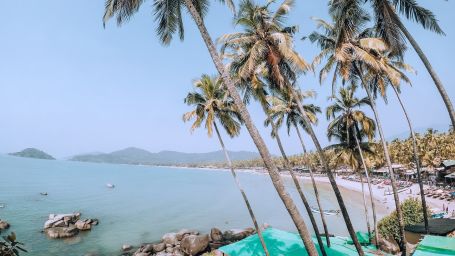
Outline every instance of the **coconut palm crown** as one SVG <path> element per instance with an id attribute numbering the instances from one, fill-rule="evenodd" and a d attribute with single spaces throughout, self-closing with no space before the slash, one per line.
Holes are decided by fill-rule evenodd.
<path id="1" fill-rule="evenodd" d="M 236 110 L 232 99 L 227 95 L 227 91 L 223 88 L 223 84 L 221 79 L 217 77 L 213 77 L 203 74 L 200 80 L 196 80 L 194 84 L 196 91 L 188 93 L 184 100 L 187 105 L 194 106 L 195 109 L 182 115 L 185 122 L 194 119 L 191 129 L 192 131 L 204 124 L 209 136 L 212 136 L 213 132 L 213 124 L 217 119 L 225 129 L 229 136 L 233 137 L 239 135 L 241 124 L 241 118 Z"/>

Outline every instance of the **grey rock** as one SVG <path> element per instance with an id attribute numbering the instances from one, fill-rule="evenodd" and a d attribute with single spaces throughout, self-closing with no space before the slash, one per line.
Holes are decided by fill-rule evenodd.
<path id="1" fill-rule="evenodd" d="M 3 230 L 5 230 L 9 228 L 10 226 L 10 224 L 3 220 L 0 220 L 0 231 Z"/>
<path id="2" fill-rule="evenodd" d="M 189 255 L 197 255 L 197 254 L 202 252 L 208 247 L 209 241 L 210 240 L 209 235 L 189 235 L 182 239 L 181 244 L 181 248 L 183 252 Z"/>
<path id="3" fill-rule="evenodd" d="M 79 220 L 75 222 L 75 227 L 78 229 L 82 231 L 91 230 L 91 220 Z"/>
<path id="4" fill-rule="evenodd" d="M 160 243 L 152 245 L 153 247 L 153 251 L 156 252 L 160 252 L 165 250 L 166 248 L 166 244 L 164 243 Z"/>
<path id="5" fill-rule="evenodd" d="M 170 244 L 174 245 L 177 241 L 176 235 L 178 234 L 175 233 L 169 233 L 165 234 L 162 238 L 163 242 L 166 244 Z"/>
<path id="6" fill-rule="evenodd" d="M 51 228 L 47 228 L 45 231 L 48 237 L 56 239 L 57 238 L 67 238 L 72 237 L 78 234 L 79 230 L 75 227 L 53 227 Z"/>
<path id="7" fill-rule="evenodd" d="M 123 252 L 124 251 L 128 251 L 132 249 L 133 247 L 132 246 L 128 244 L 124 244 L 122 247 Z"/>
<path id="8" fill-rule="evenodd" d="M 253 234 L 254 234 L 255 230 L 252 228 L 248 228 L 244 229 L 232 229 L 224 232 L 223 237 L 225 240 L 230 241 L 232 242 L 241 240 Z"/>
<path id="9" fill-rule="evenodd" d="M 211 240 L 215 242 L 217 242 L 223 240 L 223 236 L 222 231 L 217 228 L 212 228 L 210 234 Z"/>

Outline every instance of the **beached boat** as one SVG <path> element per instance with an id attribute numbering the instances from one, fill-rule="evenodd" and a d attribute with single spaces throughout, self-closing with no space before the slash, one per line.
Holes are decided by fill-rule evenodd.
<path id="1" fill-rule="evenodd" d="M 323 213 L 326 215 L 338 215 L 340 212 L 340 210 L 323 210 Z M 311 211 L 315 213 L 320 213 L 319 209 L 314 207 L 311 207 Z"/>

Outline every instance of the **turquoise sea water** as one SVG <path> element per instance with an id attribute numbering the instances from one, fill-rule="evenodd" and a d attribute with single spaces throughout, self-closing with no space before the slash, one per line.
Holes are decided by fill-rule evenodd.
<path id="1" fill-rule="evenodd" d="M 208 170 L 83 163 L 79 162 L 39 160 L 5 156 L 0 156 L 0 203 L 6 204 L 6 208 L 0 208 L 0 219 L 7 220 L 11 225 L 10 231 L 15 231 L 20 241 L 25 242 L 31 256 L 59 255 L 78 256 L 91 252 L 100 255 L 119 255 L 121 246 L 125 244 L 137 245 L 143 242 L 152 242 L 158 240 L 165 233 L 185 228 L 196 229 L 205 233 L 215 226 L 221 229 L 248 227 L 252 226 L 247 210 L 229 172 Z M 287 230 L 294 230 L 291 220 L 275 191 L 268 176 L 241 172 L 240 179 L 260 223 L 267 223 L 276 228 Z M 69 213 L 79 211 L 87 218 L 98 218 L 101 223 L 90 231 L 82 233 L 76 238 L 64 240 L 50 240 L 41 231 L 49 213 Z M 362 198 L 359 193 L 342 190 L 352 219 L 356 229 L 365 229 Z M 342 216 L 327 216 L 329 232 L 339 235 L 347 235 Z M 338 209 L 333 193 L 328 184 L 320 184 L 324 209 Z M 308 219 L 290 179 L 285 179 L 288 190 L 293 196 L 303 215 Z M 310 183 L 304 182 L 305 191 L 311 204 L 316 206 Z M 108 182 L 116 185 L 115 190 L 105 187 Z M 39 192 L 48 192 L 48 196 L 41 196 Z"/>

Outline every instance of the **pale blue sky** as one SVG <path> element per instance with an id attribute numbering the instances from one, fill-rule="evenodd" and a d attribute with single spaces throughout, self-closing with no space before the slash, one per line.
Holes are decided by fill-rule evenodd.
<path id="1" fill-rule="evenodd" d="M 208 139 L 203 129 L 190 135 L 189 126 L 181 121 L 181 115 L 190 109 L 182 103 L 186 93 L 192 89 L 192 80 L 204 73 L 215 74 L 215 70 L 198 32 L 190 18 L 186 17 L 185 42 L 175 41 L 168 47 L 162 47 L 155 35 L 155 24 L 152 16 L 151 1 L 146 1 L 142 9 L 130 22 L 119 28 L 112 22 L 103 30 L 102 20 L 104 0 L 81 0 L 77 1 L 55 0 L 36 1 L 32 0 L 11 1 L 0 0 L 0 98 L 0 153 L 17 151 L 27 147 L 38 147 L 60 158 L 79 153 L 98 151 L 111 151 L 130 146 L 137 146 L 151 151 L 174 150 L 189 152 L 202 152 L 218 150 L 219 146 L 214 138 Z M 451 98 L 455 101 L 454 70 L 452 62 L 454 58 L 455 30 L 452 13 L 455 8 L 455 1 L 419 1 L 435 12 L 448 36 L 442 37 L 423 30 L 410 22 L 406 22 L 442 79 Z M 416 127 L 446 127 L 450 122 L 442 101 L 429 76 L 411 48 L 405 60 L 418 71 L 418 75 L 411 75 L 414 87 L 404 89 L 404 98 Z M 297 38 L 307 35 L 316 28 L 310 16 L 327 17 L 326 1 L 298 1 L 290 16 L 289 24 L 297 24 L 300 28 Z M 232 24 L 232 15 L 225 7 L 213 2 L 206 23 L 213 38 L 235 30 Z M 389 105 L 379 104 L 386 136 L 392 136 L 406 131 L 406 124 L 395 100 L 391 94 Z M 300 79 L 301 88 L 318 90 L 318 98 L 313 102 L 325 108 L 330 88 L 328 84 L 320 86 L 312 73 Z M 255 121 L 273 154 L 279 152 L 263 125 L 264 116 L 256 103 L 248 107 Z M 239 138 L 225 141 L 231 150 L 256 150 L 247 132 L 245 128 Z M 317 48 L 307 41 L 296 41 L 296 48 L 309 62 L 317 53 Z M 298 153 L 300 148 L 294 135 L 289 138 L 282 129 L 282 136 L 289 153 Z M 323 145 L 327 145 L 325 116 L 320 116 L 320 121 L 316 129 Z"/>

